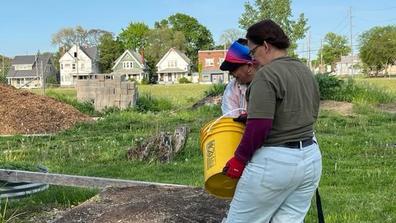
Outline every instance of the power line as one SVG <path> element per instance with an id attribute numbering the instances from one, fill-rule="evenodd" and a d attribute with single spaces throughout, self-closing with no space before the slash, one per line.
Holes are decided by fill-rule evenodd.
<path id="1" fill-rule="evenodd" d="M 355 8 L 355 10 L 363 12 L 373 12 L 384 11 L 396 9 L 396 6 L 391 6 L 391 7 L 376 9 L 363 9 Z"/>

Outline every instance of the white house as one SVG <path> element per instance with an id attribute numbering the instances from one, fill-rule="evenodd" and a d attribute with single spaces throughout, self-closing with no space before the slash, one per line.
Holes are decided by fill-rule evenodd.
<path id="1" fill-rule="evenodd" d="M 9 70 L 7 76 L 8 83 L 13 86 L 17 88 L 37 88 L 42 87 L 43 81 L 50 76 L 56 75 L 56 69 L 52 61 L 50 54 L 38 54 L 36 55 L 28 55 L 16 56 L 12 61 L 12 65 Z"/>
<path id="2" fill-rule="evenodd" d="M 99 73 L 98 57 L 97 48 L 95 47 L 89 47 L 87 48 L 75 45 L 70 49 L 61 57 L 59 61 L 60 65 L 60 86 L 74 86 L 77 79 L 85 79 L 89 78 L 92 74 Z"/>
<path id="3" fill-rule="evenodd" d="M 126 79 L 133 80 L 140 82 L 144 79 L 143 78 L 147 76 L 147 68 L 145 64 L 146 64 L 143 57 L 136 52 L 132 50 L 126 50 L 115 62 L 114 66 L 112 68 L 114 74 L 126 75 Z"/>
<path id="4" fill-rule="evenodd" d="M 346 56 L 341 56 L 341 60 L 340 61 L 336 63 L 336 67 L 335 71 L 336 75 L 355 75 L 361 73 L 361 61 L 359 57 L 359 55 L 354 55 L 353 57 L 350 55 Z"/>
<path id="5" fill-rule="evenodd" d="M 183 77 L 191 79 L 190 75 L 191 69 L 191 62 L 189 58 L 183 53 L 177 49 L 171 48 L 162 58 L 156 65 L 157 69 L 158 81 L 160 83 L 177 83 L 179 79 Z"/>

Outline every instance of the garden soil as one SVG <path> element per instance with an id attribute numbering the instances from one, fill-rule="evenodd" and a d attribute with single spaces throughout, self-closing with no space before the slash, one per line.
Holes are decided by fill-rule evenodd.
<path id="1" fill-rule="evenodd" d="M 92 120 L 88 115 L 83 114 L 70 105 L 60 102 L 46 96 L 41 96 L 24 90 L 20 90 L 7 85 L 0 84 L 0 135 L 29 134 L 40 134 L 53 133 L 70 128 L 72 126 L 78 122 L 88 121 Z"/>
<path id="2" fill-rule="evenodd" d="M 220 222 L 224 218 L 229 207 L 229 201 L 218 199 L 206 193 L 203 189 L 189 187 L 183 188 L 155 186 L 135 186 L 137 187 L 119 188 L 108 188 L 99 194 L 89 200 L 65 213 L 54 221 L 54 223 L 72 223 L 76 222 L 93 223 L 109 223 L 113 222 L 128 223 L 144 223 L 159 222 L 163 223 L 178 222 L 203 222 L 201 223 Z"/>

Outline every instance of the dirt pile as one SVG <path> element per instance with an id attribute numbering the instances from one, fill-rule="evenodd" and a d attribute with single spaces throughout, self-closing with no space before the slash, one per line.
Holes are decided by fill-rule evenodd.
<path id="1" fill-rule="evenodd" d="M 98 195 L 80 205 L 65 213 L 53 222 L 58 223 L 89 222 L 101 223 L 116 222 L 131 223 L 135 222 L 138 223 L 159 222 L 163 223 L 178 222 L 203 222 L 207 223 L 214 222 L 221 222 L 226 215 L 229 205 L 229 201 L 217 199 L 198 188 L 170 188 L 155 186 L 137 186 L 126 188 L 109 188 Z"/>
<path id="2" fill-rule="evenodd" d="M 78 122 L 93 120 L 88 115 L 83 114 L 70 105 L 60 102 L 48 97 L 37 95 L 28 91 L 20 90 L 14 88 L 6 85 L 0 84 L 0 135 L 17 134 L 33 134 L 52 133 L 69 128 Z"/>

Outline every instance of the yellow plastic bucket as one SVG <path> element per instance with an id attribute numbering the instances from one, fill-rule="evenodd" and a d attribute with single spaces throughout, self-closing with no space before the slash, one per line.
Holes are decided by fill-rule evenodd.
<path id="1" fill-rule="evenodd" d="M 222 173 L 223 168 L 228 160 L 233 156 L 235 151 L 241 140 L 244 131 L 245 125 L 241 123 L 233 121 L 232 118 L 226 117 L 214 120 L 204 125 L 200 132 L 200 147 L 203 154 L 204 164 L 204 168 L 205 188 L 207 192 L 221 198 L 232 198 L 234 194 L 236 185 L 238 180 L 229 178 Z"/>

